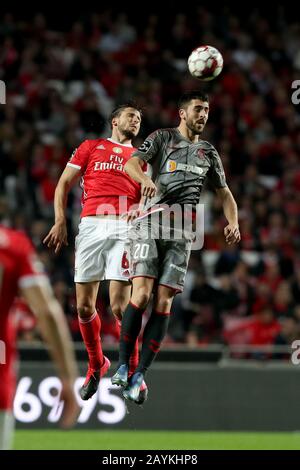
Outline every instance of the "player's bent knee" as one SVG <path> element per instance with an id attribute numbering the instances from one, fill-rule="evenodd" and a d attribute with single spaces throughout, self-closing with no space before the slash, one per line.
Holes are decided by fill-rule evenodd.
<path id="1" fill-rule="evenodd" d="M 167 289 L 160 289 L 158 293 L 158 295 L 155 302 L 155 310 L 156 310 L 160 312 L 170 312 L 175 293 L 173 290 Z"/>
<path id="2" fill-rule="evenodd" d="M 171 299 L 162 299 L 156 303 L 155 308 L 158 312 L 169 312 L 171 309 L 173 298 Z"/>
<path id="3" fill-rule="evenodd" d="M 151 294 L 152 293 L 147 290 L 139 289 L 138 291 L 133 293 L 131 300 L 131 302 L 135 305 L 140 308 L 146 308 L 149 302 Z"/>
<path id="4" fill-rule="evenodd" d="M 122 309 L 120 305 L 119 304 L 115 304 L 111 303 L 111 310 L 115 318 L 119 321 L 123 320 L 122 319 Z"/>
<path id="5" fill-rule="evenodd" d="M 79 317 L 85 319 L 86 319 L 90 317 L 93 315 L 95 311 L 95 307 L 91 305 L 79 305 L 77 308 L 77 312 Z"/>

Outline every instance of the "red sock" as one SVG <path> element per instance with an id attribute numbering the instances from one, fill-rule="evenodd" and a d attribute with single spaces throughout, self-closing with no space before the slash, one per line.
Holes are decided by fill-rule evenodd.
<path id="1" fill-rule="evenodd" d="M 135 371 L 138 365 L 139 361 L 139 342 L 137 337 L 137 339 L 134 348 L 129 361 L 129 375 L 132 375 Z M 118 321 L 117 323 L 119 330 L 119 334 L 120 336 L 120 332 L 121 322 Z"/>
<path id="2" fill-rule="evenodd" d="M 83 319 L 79 317 L 79 325 L 83 340 L 84 341 L 89 358 L 89 366 L 95 370 L 99 370 L 102 365 L 104 361 L 101 343 L 100 335 L 101 323 L 100 318 L 96 310 L 95 313 L 88 319 Z"/>

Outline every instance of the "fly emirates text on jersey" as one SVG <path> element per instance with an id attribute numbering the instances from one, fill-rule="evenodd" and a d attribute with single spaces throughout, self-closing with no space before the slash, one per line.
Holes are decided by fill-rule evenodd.
<path id="1" fill-rule="evenodd" d="M 125 172 L 124 171 L 124 158 L 116 155 L 111 155 L 108 162 L 103 162 L 99 161 L 95 162 L 94 168 L 94 172 L 95 171 L 116 170 Z"/>

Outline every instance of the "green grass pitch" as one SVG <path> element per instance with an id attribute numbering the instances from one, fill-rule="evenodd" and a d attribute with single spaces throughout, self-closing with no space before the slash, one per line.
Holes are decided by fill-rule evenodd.
<path id="1" fill-rule="evenodd" d="M 14 449 L 19 450 L 131 450 L 257 450 L 300 450 L 300 433 L 286 433 L 224 432 L 192 432 L 184 431 L 180 432 L 170 431 L 100 431 L 82 430 L 78 431 L 40 430 L 17 430 L 15 436 Z"/>

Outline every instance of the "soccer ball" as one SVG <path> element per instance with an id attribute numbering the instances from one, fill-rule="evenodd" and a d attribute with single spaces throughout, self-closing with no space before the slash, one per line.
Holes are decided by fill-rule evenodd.
<path id="1" fill-rule="evenodd" d="M 223 58 L 220 52 L 215 48 L 211 46 L 205 45 L 204 46 L 200 46 L 193 50 L 188 59 L 188 68 L 192 76 L 200 80 L 204 81 L 208 81 L 212 80 L 218 76 L 222 70 L 223 66 Z"/>

